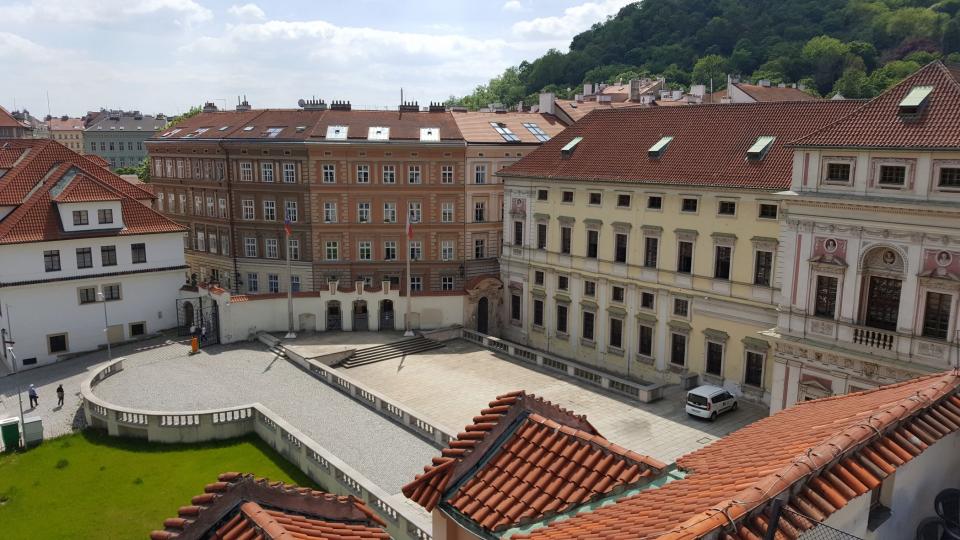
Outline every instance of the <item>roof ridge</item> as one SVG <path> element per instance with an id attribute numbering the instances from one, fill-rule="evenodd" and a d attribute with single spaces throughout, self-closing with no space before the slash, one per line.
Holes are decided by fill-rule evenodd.
<path id="1" fill-rule="evenodd" d="M 240 511 L 261 530 L 266 537 L 275 540 L 281 540 L 292 539 L 293 535 L 280 523 L 262 507 L 257 503 L 253 501 L 247 501 L 240 504 Z"/>

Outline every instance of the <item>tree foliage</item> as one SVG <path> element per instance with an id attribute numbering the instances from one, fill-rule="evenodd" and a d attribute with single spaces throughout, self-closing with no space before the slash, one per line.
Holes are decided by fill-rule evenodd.
<path id="1" fill-rule="evenodd" d="M 670 84 L 705 83 L 713 76 L 715 88 L 725 83 L 727 74 L 786 83 L 809 82 L 812 93 L 827 95 L 844 89 L 865 98 L 888 88 L 891 74 L 903 75 L 928 59 L 960 52 L 960 0 L 792 0 L 784 3 L 765 0 L 646 0 L 624 6 L 617 15 L 574 37 L 567 52 L 552 49 L 539 58 L 512 67 L 466 96 L 451 99 L 448 103 L 477 108 L 495 102 L 511 106 L 522 100 L 528 104 L 543 89 L 565 96 L 578 92 L 584 82 L 615 82 L 639 76 L 664 76 Z"/>

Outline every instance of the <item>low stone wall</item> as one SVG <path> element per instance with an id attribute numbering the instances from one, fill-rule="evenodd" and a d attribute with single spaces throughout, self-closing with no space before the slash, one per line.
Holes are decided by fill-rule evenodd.
<path id="1" fill-rule="evenodd" d="M 443 342 L 461 338 L 461 331 L 462 327 L 459 325 L 454 326 L 454 327 L 423 331 L 419 333 L 424 337 L 439 342 Z"/>
<path id="2" fill-rule="evenodd" d="M 532 365 L 550 372 L 564 374 L 581 382 L 645 403 L 653 402 L 662 398 L 665 385 L 661 383 L 645 383 L 615 376 L 607 372 L 595 369 L 574 360 L 559 357 L 465 328 L 460 330 L 462 338 L 482 346 L 490 350 L 504 354 L 525 364 Z"/>
<path id="3" fill-rule="evenodd" d="M 364 501 L 380 515 L 387 524 L 387 531 L 394 539 L 430 540 L 432 527 L 430 515 L 411 506 L 398 508 L 387 502 L 390 496 L 373 482 L 301 432 L 267 407 L 259 403 L 224 409 L 182 412 L 167 412 L 133 409 L 110 404 L 94 395 L 93 389 L 100 381 L 122 371 L 124 359 L 120 358 L 101 368 L 81 385 L 84 413 L 89 424 L 106 430 L 110 435 L 145 438 L 149 441 L 161 443 L 182 442 L 197 442 L 238 437 L 250 433 L 255 433 L 318 484 L 323 490 L 340 495 L 353 495 Z"/>
<path id="4" fill-rule="evenodd" d="M 426 440 L 438 448 L 445 448 L 456 432 L 448 428 L 420 418 L 404 406 L 356 382 L 348 375 L 312 359 L 305 358 L 294 351 L 283 346 L 281 341 L 273 336 L 265 333 L 257 335 L 260 341 L 272 348 L 281 350 L 288 359 L 301 367 L 318 379 L 362 404 L 372 409 L 382 416 L 396 423 L 415 435 Z"/>

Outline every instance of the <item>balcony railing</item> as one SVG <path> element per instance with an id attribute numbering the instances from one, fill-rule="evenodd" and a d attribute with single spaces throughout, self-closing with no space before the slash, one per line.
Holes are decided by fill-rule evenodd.
<path id="1" fill-rule="evenodd" d="M 894 350 L 896 336 L 892 333 L 872 328 L 862 327 L 853 327 L 853 343 L 872 348 L 889 351 Z"/>

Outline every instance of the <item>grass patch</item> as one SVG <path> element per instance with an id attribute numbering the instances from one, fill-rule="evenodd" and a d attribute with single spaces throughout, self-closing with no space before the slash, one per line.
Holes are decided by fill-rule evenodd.
<path id="1" fill-rule="evenodd" d="M 219 473 L 229 471 L 248 472 L 275 480 L 317 487 L 311 480 L 256 436 L 201 444 L 164 444 L 110 437 L 100 432 L 87 431 L 54 439 L 26 452 L 0 455 L 0 518 L 2 538 L 85 539 L 108 539 L 146 538 L 151 530 L 162 528 L 163 519 L 175 516 L 178 507 L 189 504 L 191 497 L 203 492 L 204 485 L 214 481 Z"/>

